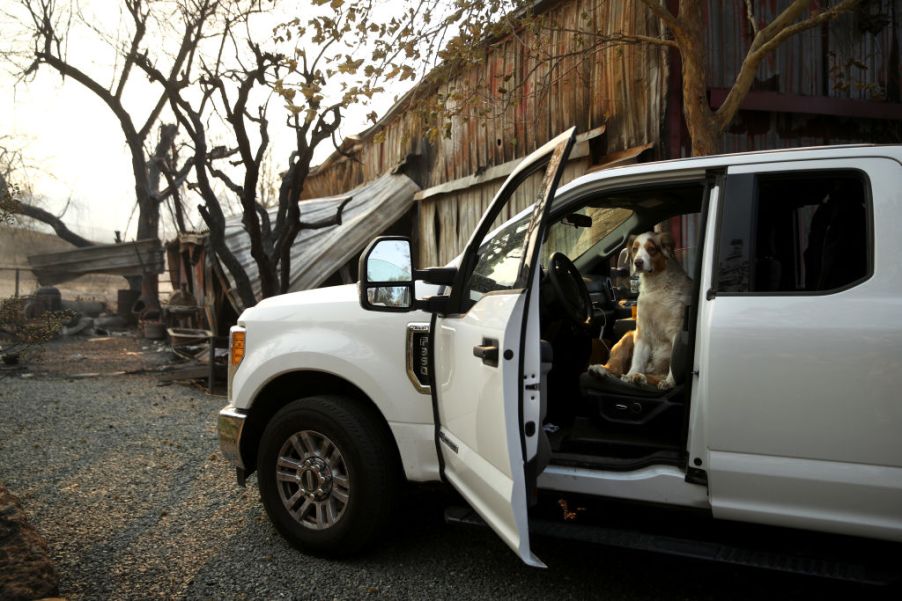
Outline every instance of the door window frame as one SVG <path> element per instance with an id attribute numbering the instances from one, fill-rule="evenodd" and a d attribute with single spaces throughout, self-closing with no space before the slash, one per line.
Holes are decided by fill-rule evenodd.
<path id="1" fill-rule="evenodd" d="M 571 135 L 570 139 L 549 147 L 546 154 L 507 180 L 491 202 L 466 246 L 449 297 L 447 316 L 465 314 L 475 303 L 469 303 L 468 288 L 469 280 L 478 263 L 478 251 L 501 211 L 509 203 L 519 186 L 527 179 L 544 170 L 546 175 L 542 182 L 541 194 L 533 203 L 525 238 L 524 255 L 518 271 L 517 279 L 512 287 L 493 291 L 485 294 L 519 294 L 529 287 L 536 261 L 540 261 L 537 251 L 541 243 L 542 227 L 547 218 L 560 177 L 559 165 L 552 165 L 553 161 L 565 160 L 573 143 Z M 552 180 L 547 182 L 548 171 L 553 171 Z M 536 228 L 540 229 L 538 237 L 534 235 Z M 549 189 L 553 191 L 551 195 L 547 194 Z"/>
<path id="2" fill-rule="evenodd" d="M 804 297 L 827 296 L 843 292 L 858 286 L 872 278 L 875 270 L 875 255 L 873 198 L 871 181 L 866 170 L 860 167 L 774 168 L 767 165 L 742 165 L 742 172 L 727 172 L 722 185 L 716 225 L 716 236 L 714 242 L 714 258 L 711 289 L 708 293 L 708 298 L 719 297 Z M 721 291 L 719 287 L 721 274 L 720 264 L 725 215 L 731 202 L 728 187 L 731 180 L 743 177 L 752 177 L 755 189 L 754 202 L 743 217 L 750 222 L 753 215 L 757 216 L 759 177 L 778 176 L 803 178 L 808 176 L 840 171 L 857 174 L 861 181 L 865 205 L 866 247 L 867 267 L 863 276 L 840 287 L 827 290 L 751 291 Z M 751 232 L 756 232 L 757 222 L 751 225 Z"/>

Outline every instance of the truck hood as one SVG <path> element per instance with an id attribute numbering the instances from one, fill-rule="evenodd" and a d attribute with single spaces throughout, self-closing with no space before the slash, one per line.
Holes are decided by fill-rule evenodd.
<path id="1" fill-rule="evenodd" d="M 296 318 L 301 314 L 312 318 L 311 310 L 318 312 L 317 309 L 325 308 L 333 320 L 341 314 L 354 313 L 365 313 L 359 306 L 357 286 L 353 284 L 343 285 L 288 293 L 264 299 L 253 307 L 245 310 L 239 318 L 239 324 L 246 321 L 257 321 L 262 320 L 269 321 L 284 318 Z"/>

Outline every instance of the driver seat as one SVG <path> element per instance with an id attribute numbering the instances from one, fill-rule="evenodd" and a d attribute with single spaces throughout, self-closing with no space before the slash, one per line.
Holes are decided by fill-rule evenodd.
<path id="1" fill-rule="evenodd" d="M 590 401 L 602 421 L 621 424 L 645 425 L 671 410 L 681 411 L 683 407 L 682 399 L 686 380 L 691 368 L 691 361 L 688 331 L 682 330 L 676 340 L 671 355 L 671 364 L 675 382 L 674 388 L 663 392 L 653 385 L 628 383 L 608 373 L 603 379 L 584 372 L 580 377 L 580 387 L 583 397 Z"/>

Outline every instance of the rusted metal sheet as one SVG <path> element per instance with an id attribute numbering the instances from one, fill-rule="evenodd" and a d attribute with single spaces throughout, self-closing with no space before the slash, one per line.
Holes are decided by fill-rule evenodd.
<path id="1" fill-rule="evenodd" d="M 317 287 L 361 251 L 370 240 L 392 225 L 412 207 L 414 194 L 420 189 L 411 179 L 403 175 L 386 174 L 367 185 L 352 190 L 343 196 L 302 201 L 301 206 L 302 221 L 317 221 L 334 216 L 339 205 L 350 195 L 350 201 L 344 206 L 341 225 L 318 229 L 302 229 L 292 246 L 289 292 Z M 239 217 L 227 221 L 225 233 L 226 244 L 235 255 L 250 278 L 255 295 L 260 298 L 259 274 L 256 263 L 250 253 L 250 240 Z M 243 308 L 228 269 L 218 268 L 228 282 L 226 287 L 231 304 L 238 310 Z M 275 222 L 275 209 L 270 214 L 271 221 Z"/>
<path id="2" fill-rule="evenodd" d="M 899 62 L 902 51 L 902 0 L 871 0 L 852 13 L 843 15 L 826 25 L 797 34 L 782 44 L 761 63 L 753 90 L 743 106 L 761 113 L 741 111 L 722 139 L 722 151 L 727 152 L 857 142 L 898 142 L 902 133 L 897 115 L 902 94 L 902 75 Z M 708 73 L 714 106 L 722 102 L 723 90 L 733 85 L 753 34 L 742 2 L 708 0 Z M 789 5 L 790 0 L 752 0 L 752 9 L 760 25 L 769 21 Z"/>
<path id="3" fill-rule="evenodd" d="M 148 239 L 133 242 L 94 246 L 64 251 L 29 256 L 28 261 L 34 274 L 42 285 L 53 285 L 68 281 L 83 275 L 97 273 L 128 276 L 149 273 L 162 273 L 164 269 L 163 247 L 159 239 Z"/>

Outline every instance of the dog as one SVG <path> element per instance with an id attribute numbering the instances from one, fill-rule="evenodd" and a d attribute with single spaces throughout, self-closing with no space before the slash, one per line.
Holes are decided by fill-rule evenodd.
<path id="1" fill-rule="evenodd" d="M 672 389 L 675 384 L 670 362 L 674 342 L 681 329 L 685 309 L 691 301 L 691 281 L 674 256 L 674 243 L 670 235 L 665 232 L 646 232 L 636 237 L 632 242 L 630 250 L 631 263 L 639 274 L 640 288 L 636 329 L 624 335 L 613 348 L 607 364 L 599 366 L 590 366 L 589 371 L 596 376 L 603 377 L 607 374 L 618 376 L 625 382 L 656 385 L 661 390 Z"/>

